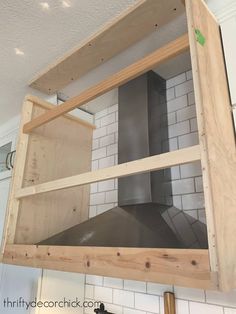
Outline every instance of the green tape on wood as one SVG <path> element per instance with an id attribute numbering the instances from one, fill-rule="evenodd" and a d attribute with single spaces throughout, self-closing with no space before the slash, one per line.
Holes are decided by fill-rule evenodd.
<path id="1" fill-rule="evenodd" d="M 200 45 L 204 46 L 204 45 L 206 41 L 206 40 L 204 36 L 199 29 L 195 29 L 196 38 L 197 42 L 199 42 Z"/>

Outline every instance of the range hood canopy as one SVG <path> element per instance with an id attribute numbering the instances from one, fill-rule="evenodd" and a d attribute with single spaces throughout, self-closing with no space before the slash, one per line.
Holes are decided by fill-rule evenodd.
<path id="1" fill-rule="evenodd" d="M 170 169 L 135 175 L 118 179 L 118 206 L 87 221 L 70 228 L 39 243 L 41 245 L 88 246 L 121 247 L 162 248 L 208 248 L 206 225 L 188 215 L 172 205 L 172 191 Z M 118 162 L 122 163 L 169 151 L 168 140 L 167 106 L 166 97 L 166 84 L 165 80 L 150 70 L 149 72 L 127 83 L 119 88 L 119 111 Z"/>
<path id="2" fill-rule="evenodd" d="M 206 226 L 202 223 L 174 207 L 170 207 L 163 205 L 152 203 L 135 205 L 129 205 L 121 207 L 116 207 L 85 222 L 77 225 L 50 238 L 40 243 L 40 245 L 75 246 L 124 247 L 157 248 L 207 248 L 207 241 Z"/>

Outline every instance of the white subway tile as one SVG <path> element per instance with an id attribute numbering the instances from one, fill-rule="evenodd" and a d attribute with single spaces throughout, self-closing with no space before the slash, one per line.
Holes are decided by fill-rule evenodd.
<path id="1" fill-rule="evenodd" d="M 193 209 L 204 208 L 204 197 L 203 193 L 193 193 L 195 194 L 190 194 L 182 195 L 182 202 L 183 208 L 184 210 Z"/>
<path id="2" fill-rule="evenodd" d="M 94 139 L 92 143 L 92 150 L 98 149 L 99 147 L 99 139 Z"/>
<path id="3" fill-rule="evenodd" d="M 123 310 L 122 306 L 117 305 L 113 304 L 110 304 L 105 302 L 104 305 L 105 303 L 105 309 L 109 312 L 117 314 L 123 314 Z"/>
<path id="4" fill-rule="evenodd" d="M 137 310 L 135 309 L 128 308 L 124 308 L 123 310 L 123 314 L 146 314 L 146 312 Z"/>
<path id="5" fill-rule="evenodd" d="M 95 124 L 96 128 L 100 128 L 101 126 L 101 119 L 95 119 Z"/>
<path id="6" fill-rule="evenodd" d="M 164 298 L 162 297 L 160 297 L 160 314 L 165 314 L 164 303 Z"/>
<path id="7" fill-rule="evenodd" d="M 131 280 L 125 280 L 124 283 L 124 287 L 127 291 L 128 290 L 139 292 L 144 292 L 145 294 L 146 290 L 146 282 L 137 281 Z"/>
<path id="8" fill-rule="evenodd" d="M 206 224 L 206 214 L 205 209 L 199 209 L 198 212 L 198 219 L 202 222 Z"/>
<path id="9" fill-rule="evenodd" d="M 206 291 L 206 299 L 207 303 L 213 303 L 211 304 L 221 305 L 229 307 L 236 307 L 236 290 L 234 290 L 232 291 L 227 293 L 214 291 Z"/>
<path id="10" fill-rule="evenodd" d="M 195 118 L 196 116 L 196 110 L 195 105 L 190 105 L 192 106 L 189 106 L 180 110 L 179 110 L 176 112 L 177 116 L 177 122 L 180 122 L 188 119 Z"/>
<path id="11" fill-rule="evenodd" d="M 189 304 L 190 310 L 190 314 L 223 314 L 223 307 L 215 306 L 216 305 L 211 305 L 203 303 L 190 302 Z"/>
<path id="12" fill-rule="evenodd" d="M 97 149 L 92 152 L 92 160 L 96 160 L 101 158 L 106 157 L 106 148 L 105 147 Z"/>
<path id="13" fill-rule="evenodd" d="M 92 183 L 90 186 L 90 193 L 94 193 L 98 192 L 98 183 Z"/>
<path id="14" fill-rule="evenodd" d="M 189 121 L 183 121 L 169 126 L 168 132 L 169 134 L 169 138 L 175 137 L 178 136 L 189 133 L 190 131 L 190 126 Z"/>
<path id="15" fill-rule="evenodd" d="M 188 92 L 188 105 L 192 105 L 195 104 L 195 97 L 194 92 L 190 92 L 189 94 Z"/>
<path id="16" fill-rule="evenodd" d="M 191 80 L 187 81 L 179 85 L 175 86 L 175 93 L 176 97 L 179 97 L 193 91 L 193 82 L 194 81 Z"/>
<path id="17" fill-rule="evenodd" d="M 107 134 L 107 127 L 102 127 L 104 128 L 98 128 L 94 130 L 93 135 L 93 139 L 95 139 L 103 137 Z"/>
<path id="18" fill-rule="evenodd" d="M 198 289 L 197 289 L 175 286 L 174 289 L 175 295 L 176 293 L 176 298 L 181 299 L 185 299 L 193 301 L 205 302 L 205 295 L 204 290 Z"/>
<path id="19" fill-rule="evenodd" d="M 95 205 L 104 204 L 105 202 L 105 193 L 103 192 L 99 192 L 101 193 L 95 193 L 90 195 L 90 205 Z"/>
<path id="20" fill-rule="evenodd" d="M 92 285 L 102 285 L 103 283 L 103 277 L 99 276 L 91 275 L 86 275 L 86 283 Z"/>
<path id="21" fill-rule="evenodd" d="M 171 99 L 175 98 L 175 91 L 174 87 L 167 89 L 166 92 L 166 97 L 167 101 L 171 100 Z"/>
<path id="22" fill-rule="evenodd" d="M 178 138 L 176 137 L 174 138 L 172 138 L 166 141 L 164 141 L 162 146 L 163 152 L 165 152 L 174 151 L 178 149 Z"/>
<path id="23" fill-rule="evenodd" d="M 92 165 L 91 168 L 92 170 L 96 170 L 100 167 L 99 166 L 98 160 L 94 160 L 96 161 L 92 161 Z"/>
<path id="24" fill-rule="evenodd" d="M 107 287 L 95 286 L 94 289 L 94 297 L 96 300 L 105 302 L 112 303 L 112 289 Z"/>
<path id="25" fill-rule="evenodd" d="M 186 74 L 187 80 L 191 80 L 193 78 L 192 74 L 192 70 L 190 70 L 186 72 Z"/>
<path id="26" fill-rule="evenodd" d="M 106 126 L 110 124 L 115 122 L 116 120 L 115 113 L 111 113 L 101 118 L 101 127 Z"/>
<path id="27" fill-rule="evenodd" d="M 97 213 L 96 210 L 96 206 L 90 206 L 89 209 L 89 218 L 95 217 Z"/>
<path id="28" fill-rule="evenodd" d="M 94 307 L 85 307 L 84 309 L 84 313 L 87 314 L 94 314 Z M 91 300 L 89 299 L 85 299 L 86 302 L 91 302 Z"/>
<path id="29" fill-rule="evenodd" d="M 100 118 L 108 114 L 108 108 L 103 109 L 105 110 L 100 111 L 95 114 L 95 120 Z"/>
<path id="30" fill-rule="evenodd" d="M 167 119 L 168 125 L 171 125 L 176 123 L 176 113 L 174 112 L 170 112 L 172 113 L 167 114 Z"/>
<path id="31" fill-rule="evenodd" d="M 118 191 L 116 190 L 112 190 L 114 191 L 110 191 L 106 192 L 106 196 L 105 199 L 106 203 L 112 203 L 117 202 L 118 198 Z"/>
<path id="32" fill-rule="evenodd" d="M 231 308 L 224 308 L 224 314 L 236 314 L 236 307 L 235 309 Z"/>
<path id="33" fill-rule="evenodd" d="M 154 295 L 150 295 L 139 293 L 135 293 L 135 307 L 136 309 L 150 312 L 155 313 L 159 313 L 159 297 Z"/>
<path id="34" fill-rule="evenodd" d="M 85 284 L 85 298 L 88 299 L 93 299 L 94 297 L 94 286 L 92 285 Z"/>
<path id="35" fill-rule="evenodd" d="M 180 195 L 177 195 L 173 196 L 173 206 L 174 206 L 179 209 L 182 209 L 182 199 Z"/>
<path id="36" fill-rule="evenodd" d="M 180 177 L 180 168 L 179 166 L 175 166 L 170 168 L 171 172 L 171 179 L 174 180 L 181 178 Z"/>
<path id="37" fill-rule="evenodd" d="M 166 81 L 166 84 L 167 88 L 170 88 L 174 86 L 182 83 L 186 81 L 186 75 L 187 74 L 183 73 L 170 79 Z"/>
<path id="38" fill-rule="evenodd" d="M 177 195 L 182 194 L 191 193 L 195 192 L 194 178 L 188 178 L 188 179 L 184 179 L 176 180 L 172 181 L 172 191 L 173 195 Z"/>
<path id="39" fill-rule="evenodd" d="M 195 180 L 195 186 L 196 192 L 203 192 L 203 183 L 202 176 L 198 177 L 196 177 Z"/>
<path id="40" fill-rule="evenodd" d="M 113 123 L 107 126 L 107 134 L 109 134 L 113 133 L 118 132 L 118 122 L 114 122 L 116 123 Z"/>
<path id="41" fill-rule="evenodd" d="M 169 150 L 172 151 L 179 149 L 178 148 L 178 141 L 176 137 L 169 140 Z"/>
<path id="42" fill-rule="evenodd" d="M 168 285 L 164 285 L 155 283 L 149 283 L 148 281 L 147 286 L 147 292 L 148 294 L 152 294 L 156 295 L 163 296 L 164 292 L 168 291 L 173 292 L 173 286 Z"/>
<path id="43" fill-rule="evenodd" d="M 118 154 L 115 154 L 114 157 L 115 161 L 114 159 L 114 164 L 117 165 L 118 163 Z"/>
<path id="44" fill-rule="evenodd" d="M 115 162 L 115 157 L 113 156 L 108 156 L 108 157 L 100 159 L 99 160 L 99 167 L 100 169 L 103 168 L 114 166 Z"/>
<path id="45" fill-rule="evenodd" d="M 107 146 L 107 156 L 113 155 L 118 153 L 118 147 L 117 143 L 115 144 L 114 144 Z"/>
<path id="46" fill-rule="evenodd" d="M 110 113 L 118 111 L 118 104 L 117 104 L 110 106 L 108 109 L 108 113 Z"/>
<path id="47" fill-rule="evenodd" d="M 195 132 L 198 131 L 197 118 L 194 118 L 190 120 L 190 126 L 191 132 Z"/>
<path id="48" fill-rule="evenodd" d="M 134 293 L 130 291 L 114 289 L 113 292 L 113 303 L 116 304 L 124 306 L 133 308 L 134 306 Z"/>
<path id="49" fill-rule="evenodd" d="M 192 210 L 185 210 L 185 213 L 196 219 L 198 219 L 198 210 L 196 209 Z"/>
<path id="50" fill-rule="evenodd" d="M 102 147 L 115 143 L 115 136 L 114 134 L 110 134 L 101 138 L 100 139 L 100 147 Z"/>
<path id="51" fill-rule="evenodd" d="M 179 149 L 184 148 L 191 146 L 196 145 L 199 143 L 198 133 L 197 132 L 195 133 L 191 133 L 184 135 L 178 137 L 178 139 Z"/>
<path id="52" fill-rule="evenodd" d="M 104 286 L 110 287 L 113 288 L 122 289 L 123 287 L 123 280 L 118 278 L 106 277 L 104 277 Z"/>
<path id="53" fill-rule="evenodd" d="M 202 174 L 201 163 L 199 162 L 193 162 L 195 163 L 190 163 L 183 165 L 180 166 L 181 179 L 182 178 L 187 178 L 195 176 L 200 176 Z"/>
<path id="54" fill-rule="evenodd" d="M 97 205 L 97 215 L 101 214 L 105 212 L 114 207 L 114 203 L 109 203 L 111 204 L 105 204 Z"/>
<path id="55" fill-rule="evenodd" d="M 184 300 L 180 300 L 176 299 L 176 314 L 189 314 L 189 302 Z M 198 314 L 202 314 L 204 313 L 200 313 Z"/>
<path id="56" fill-rule="evenodd" d="M 173 112 L 177 110 L 181 109 L 185 107 L 187 107 L 188 103 L 187 101 L 187 97 L 185 94 L 184 96 L 176 98 L 167 102 L 167 109 L 168 113 Z"/>
<path id="57" fill-rule="evenodd" d="M 102 181 L 98 183 L 98 191 L 100 192 L 114 190 L 115 186 L 115 180 L 113 179 L 110 180 Z"/>

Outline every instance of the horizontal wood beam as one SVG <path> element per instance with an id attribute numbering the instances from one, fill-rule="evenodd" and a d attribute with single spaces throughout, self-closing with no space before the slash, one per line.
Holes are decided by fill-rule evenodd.
<path id="1" fill-rule="evenodd" d="M 73 176 L 52 181 L 28 187 L 23 188 L 17 191 L 15 195 L 17 199 L 30 196 L 39 194 L 68 188 L 92 183 L 106 180 L 116 178 L 142 173 L 150 171 L 158 170 L 166 168 L 180 164 L 184 164 L 200 160 L 200 149 L 199 145 L 191 147 L 145 158 L 121 164 L 115 166 L 102 169 Z"/>
<path id="2" fill-rule="evenodd" d="M 24 126 L 23 131 L 25 133 L 29 133 L 34 129 L 78 107 L 83 105 L 92 100 L 127 82 L 152 69 L 158 65 L 180 54 L 189 49 L 189 45 L 188 34 L 186 34 L 158 49 L 144 58 L 136 62 L 117 73 L 109 77 L 98 84 L 86 90 L 79 95 L 70 99 L 63 104 L 54 108 L 29 122 Z"/>
<path id="3" fill-rule="evenodd" d="M 118 54 L 141 40 L 153 32 L 158 31 L 165 25 L 169 23 L 186 12 L 180 0 L 168 0 L 162 1 L 158 0 L 139 0 L 134 4 L 113 19 L 108 21 L 105 25 L 94 34 L 75 47 L 50 65 L 42 71 L 29 83 L 32 88 L 36 88 L 42 92 L 49 94 L 53 94 L 62 89 L 73 81 L 79 79 L 93 69 L 99 66 Z"/>
<path id="4" fill-rule="evenodd" d="M 55 105 L 36 96 L 32 95 L 26 95 L 25 100 L 25 101 L 29 101 L 36 105 L 45 109 L 51 110 L 51 109 L 55 108 Z M 66 114 L 62 116 L 64 117 L 77 122 L 80 124 L 93 129 L 96 129 L 96 126 L 93 124 L 87 121 L 72 114 Z"/>
<path id="5" fill-rule="evenodd" d="M 115 277 L 126 279 L 130 279 L 154 282 L 166 284 L 185 286 L 204 289 L 211 289 L 215 288 L 212 278 L 213 277 L 210 271 L 209 262 L 208 250 L 180 249 L 139 248 L 94 247 L 47 246 L 25 245 L 18 245 L 7 245 L 4 254 L 3 261 L 4 263 L 57 270 L 90 274 Z"/>

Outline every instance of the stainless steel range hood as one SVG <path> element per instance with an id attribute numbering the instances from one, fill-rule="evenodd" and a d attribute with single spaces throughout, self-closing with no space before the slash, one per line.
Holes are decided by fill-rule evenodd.
<path id="1" fill-rule="evenodd" d="M 118 179 L 118 206 L 106 212 L 51 237 L 39 243 L 41 245 L 93 246 L 122 247 L 171 248 L 207 248 L 207 234 L 206 225 L 186 214 L 172 205 L 172 194 L 170 169 L 135 175 Z M 155 73 L 151 71 L 119 87 L 119 111 L 118 162 L 121 163 L 149 156 L 163 153 L 169 150 L 168 139 L 167 107 L 166 96 L 166 81 Z"/>

